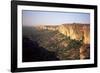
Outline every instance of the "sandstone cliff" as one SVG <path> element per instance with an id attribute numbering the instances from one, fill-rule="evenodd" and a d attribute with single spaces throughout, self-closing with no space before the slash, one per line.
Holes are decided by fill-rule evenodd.
<path id="1" fill-rule="evenodd" d="M 38 29 L 46 30 L 55 31 L 57 30 L 58 31 L 64 35 L 68 36 L 69 37 L 71 38 L 69 39 L 82 40 L 83 39 L 84 44 L 90 44 L 90 25 L 88 24 L 82 24 L 75 23 L 71 24 L 63 24 L 55 26 L 49 26 L 51 25 L 46 26 L 48 25 L 44 26 L 46 25 L 42 26 L 39 26 Z"/>
<path id="2" fill-rule="evenodd" d="M 90 44 L 90 25 L 88 24 L 62 24 L 64 25 L 60 25 L 58 31 L 63 34 L 71 38 L 71 39 L 82 40 L 83 38 L 83 42 L 86 44 Z"/>

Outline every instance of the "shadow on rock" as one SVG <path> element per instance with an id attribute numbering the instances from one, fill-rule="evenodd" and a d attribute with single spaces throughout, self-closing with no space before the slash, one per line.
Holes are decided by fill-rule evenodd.
<path id="1" fill-rule="evenodd" d="M 51 52 L 42 47 L 39 46 L 38 43 L 26 37 L 23 37 L 23 46 L 22 59 L 23 62 L 27 62 L 40 61 L 49 61 L 60 60 L 56 57 L 55 52 Z"/>

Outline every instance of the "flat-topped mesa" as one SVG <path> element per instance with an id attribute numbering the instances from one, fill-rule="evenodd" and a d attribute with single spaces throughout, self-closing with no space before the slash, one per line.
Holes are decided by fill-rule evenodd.
<path id="1" fill-rule="evenodd" d="M 38 27 L 40 28 L 38 29 L 45 30 L 49 30 L 54 31 L 58 30 L 58 25 L 53 26 L 55 25 L 43 25 Z"/>
<path id="2" fill-rule="evenodd" d="M 45 26 L 44 29 L 55 31 L 58 30 L 58 26 Z"/>
<path id="3" fill-rule="evenodd" d="M 71 38 L 71 39 L 82 40 L 83 38 L 83 42 L 86 44 L 90 44 L 90 25 L 88 24 L 62 24 L 61 26 L 60 24 L 58 31 L 63 34 Z"/>

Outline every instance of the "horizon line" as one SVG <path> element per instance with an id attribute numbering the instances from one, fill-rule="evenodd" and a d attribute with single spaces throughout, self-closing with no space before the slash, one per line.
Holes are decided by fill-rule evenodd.
<path id="1" fill-rule="evenodd" d="M 67 24 L 65 25 L 69 24 L 71 25 L 74 24 L 78 24 L 82 25 L 83 24 L 90 25 L 90 23 L 64 23 L 60 24 L 34 24 L 29 26 L 37 26 L 49 25 L 53 26 L 62 25 Z M 22 23 L 22 26 L 27 26 L 29 25 L 23 25 Z"/>

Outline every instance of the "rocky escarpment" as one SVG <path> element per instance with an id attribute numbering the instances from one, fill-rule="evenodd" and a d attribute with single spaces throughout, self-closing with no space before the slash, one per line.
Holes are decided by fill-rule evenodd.
<path id="1" fill-rule="evenodd" d="M 30 46 L 35 49 L 33 50 L 36 52 L 35 57 L 34 55 L 31 57 L 34 57 L 30 59 L 31 61 L 33 58 L 33 61 L 36 60 L 42 60 L 40 61 L 47 59 L 45 60 L 69 60 L 86 59 L 90 59 L 90 25 L 88 24 L 79 24 L 73 23 L 75 24 L 67 24 L 55 25 L 57 26 L 53 25 L 45 25 L 30 27 L 23 27 L 23 36 L 24 36 L 28 38 L 33 41 L 33 44 L 26 48 L 26 45 L 24 49 L 25 50 L 24 53 L 27 53 L 29 50 L 29 53 L 32 55 L 33 52 L 31 52 Z M 23 56 L 25 57 L 24 59 L 26 60 L 30 57 L 32 56 L 28 55 Z M 38 46 L 34 47 L 34 42 L 38 44 Z M 44 59 L 44 55 L 43 58 L 42 55 L 43 55 L 45 54 L 46 57 Z M 39 53 L 38 52 L 42 54 L 40 55 L 36 54 Z M 37 57 L 41 57 L 41 58 L 38 59 Z M 28 40 L 25 42 L 28 43 Z M 36 48 L 37 50 L 37 51 L 35 50 Z M 43 52 L 44 50 L 46 52 Z M 43 51 L 41 51 L 42 49 Z M 49 55 L 53 55 L 51 56 Z M 48 58 L 50 57 L 50 59 Z M 50 54 L 47 54 L 48 53 Z"/>
<path id="2" fill-rule="evenodd" d="M 60 26 L 59 27 L 58 31 L 63 34 L 71 38 L 72 39 L 78 40 L 82 40 L 83 38 L 83 41 L 85 44 L 89 44 L 90 42 L 90 28 L 89 24 L 64 24 Z"/>
<path id="3" fill-rule="evenodd" d="M 68 54 L 69 55 L 70 53 L 69 59 L 73 59 L 75 58 L 79 59 L 77 58 L 84 59 L 88 59 L 90 56 L 89 52 L 90 54 L 90 44 L 89 46 L 90 42 L 90 25 L 88 24 L 77 24 L 73 23 L 75 24 L 64 24 L 57 26 L 53 27 L 55 26 L 51 26 L 49 27 L 50 26 L 45 26 L 43 29 L 55 31 L 55 30 L 59 31 L 59 32 L 73 40 L 74 40 L 74 39 L 79 41 L 82 40 L 84 44 L 78 49 L 70 49 L 68 52 L 67 50 L 66 56 Z M 71 54 L 72 51 L 73 54 Z M 62 59 L 62 54 L 61 57 Z M 81 56 L 78 56 L 79 55 Z"/>
<path id="4" fill-rule="evenodd" d="M 72 24 L 64 24 L 56 26 L 48 26 L 50 25 L 46 26 L 40 26 L 39 29 L 42 29 L 56 31 L 57 30 L 58 31 L 64 35 L 66 35 L 66 36 L 71 38 L 69 39 L 82 40 L 83 38 L 83 42 L 86 44 L 90 44 L 90 25 L 88 24 L 82 24 L 74 23 Z"/>

